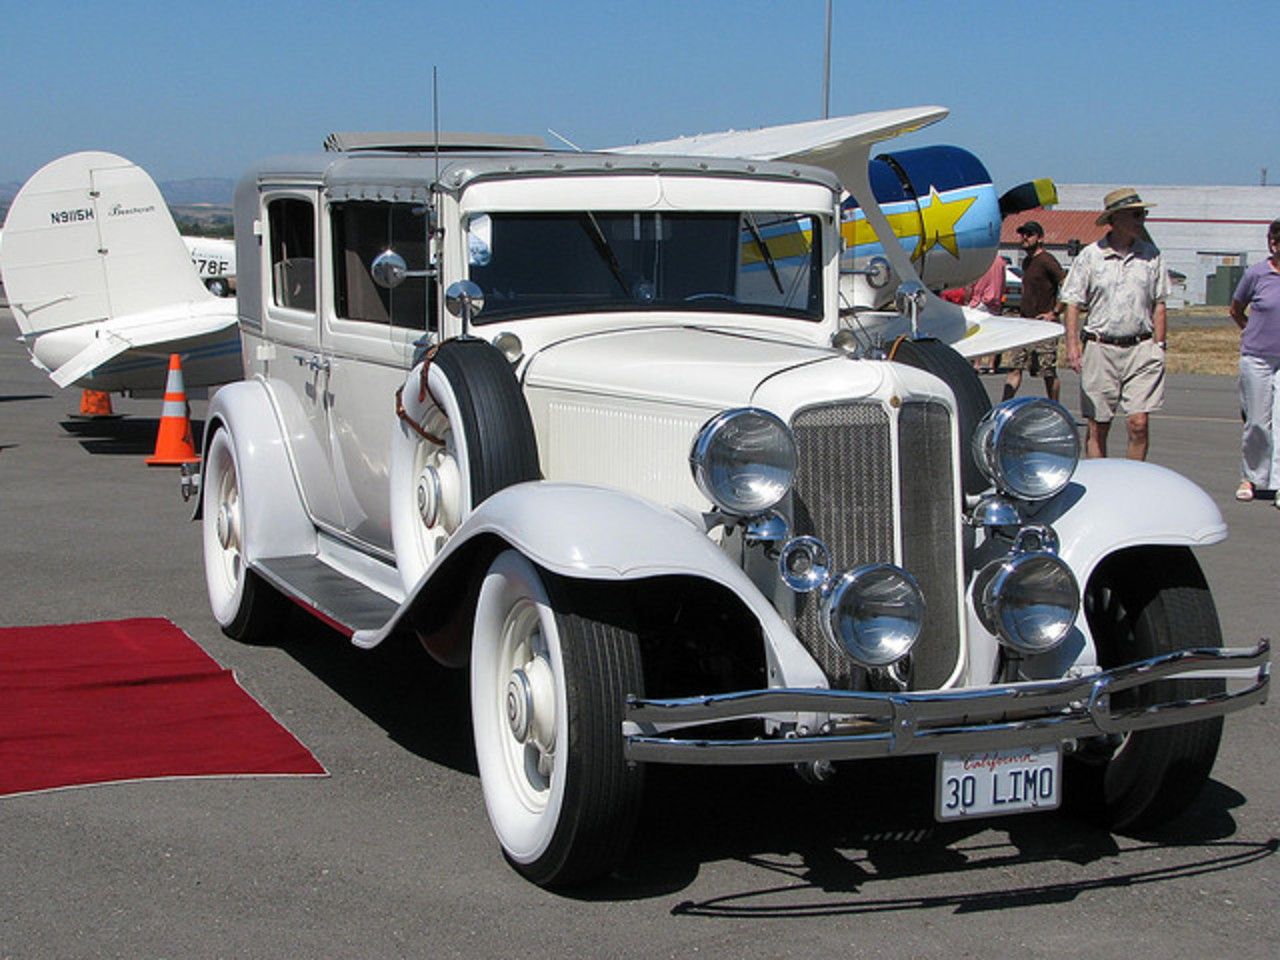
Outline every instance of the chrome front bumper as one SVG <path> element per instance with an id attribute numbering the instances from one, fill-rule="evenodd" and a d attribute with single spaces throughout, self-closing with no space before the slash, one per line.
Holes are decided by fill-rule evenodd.
<path id="1" fill-rule="evenodd" d="M 886 693 L 812 689 L 770 689 L 700 697 L 659 700 L 628 698 L 623 728 L 627 760 L 689 764 L 764 764 L 930 754 L 957 754 L 1020 746 L 1033 746 L 1173 725 L 1222 715 L 1265 702 L 1269 690 L 1270 644 L 1265 638 L 1252 648 L 1211 648 L 1180 651 L 1077 678 L 929 692 Z M 1218 679 L 1227 671 L 1250 682 L 1244 689 L 1113 710 L 1113 695 L 1168 679 Z M 753 717 L 780 722 L 788 734 L 774 739 L 699 739 L 688 736 L 691 727 Z"/>

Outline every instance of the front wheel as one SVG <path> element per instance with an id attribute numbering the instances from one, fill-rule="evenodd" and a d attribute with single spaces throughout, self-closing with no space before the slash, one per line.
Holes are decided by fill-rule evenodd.
<path id="1" fill-rule="evenodd" d="M 1212 770 L 1221 734 L 1221 716 L 1191 723 L 1134 732 L 1113 741 L 1102 738 L 1083 741 L 1064 767 L 1066 800 L 1094 820 L 1116 832 L 1138 832 L 1174 818 L 1195 800 Z M 1140 548 L 1109 557 L 1093 575 L 1085 597 L 1085 611 L 1098 649 L 1099 663 L 1104 669 L 1186 648 L 1221 646 L 1220 628 L 1210 592 L 1191 552 L 1184 548 Z M 1123 708 L 1212 695 L 1223 688 L 1222 680 L 1169 680 L 1114 696 L 1113 707 Z"/>
<path id="2" fill-rule="evenodd" d="M 527 878 L 543 886 L 566 886 L 606 876 L 625 851 L 640 808 L 642 770 L 624 760 L 622 734 L 624 704 L 627 694 L 644 695 L 638 639 L 632 630 L 575 609 L 570 586 L 539 569 L 519 553 L 507 550 L 495 559 L 482 582 L 477 605 L 471 662 L 472 717 L 477 761 L 488 815 L 507 859 Z"/>

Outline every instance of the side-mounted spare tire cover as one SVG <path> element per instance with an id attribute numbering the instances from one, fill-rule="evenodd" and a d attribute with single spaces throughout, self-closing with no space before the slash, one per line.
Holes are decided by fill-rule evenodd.
<path id="1" fill-rule="evenodd" d="M 409 374 L 401 395 L 400 419 L 393 433 L 391 471 L 391 526 L 397 561 L 406 590 L 412 587 L 423 574 L 448 536 L 485 499 L 507 486 L 541 478 L 533 423 L 519 384 L 507 359 L 489 343 L 476 339 L 459 339 L 442 342 Z M 449 472 L 458 478 L 457 509 L 451 515 L 432 520 L 423 517 L 421 477 L 447 461 Z"/>

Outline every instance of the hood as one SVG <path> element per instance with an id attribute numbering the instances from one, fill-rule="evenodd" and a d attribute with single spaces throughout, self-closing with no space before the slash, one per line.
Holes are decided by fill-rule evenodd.
<path id="1" fill-rule="evenodd" d="M 830 348 L 759 338 L 744 334 L 697 327 L 650 327 L 594 334 L 551 345 L 537 352 L 526 364 L 522 376 L 526 389 L 576 393 L 627 400 L 654 400 L 680 407 L 718 411 L 726 407 L 752 404 L 761 386 L 784 372 L 811 365 L 843 360 L 841 355 Z"/>
<path id="2" fill-rule="evenodd" d="M 525 364 L 522 381 L 537 435 L 541 468 L 546 479 L 601 485 L 624 490 L 654 501 L 703 511 L 708 505 L 694 484 L 687 460 L 697 431 L 713 416 L 732 407 L 758 405 L 789 421 L 800 410 L 815 404 L 873 398 L 887 405 L 905 393 L 945 396 L 946 386 L 925 372 L 886 362 L 855 360 L 832 348 L 761 339 L 737 333 L 690 327 L 658 327 L 607 332 L 563 341 L 540 350 Z"/>

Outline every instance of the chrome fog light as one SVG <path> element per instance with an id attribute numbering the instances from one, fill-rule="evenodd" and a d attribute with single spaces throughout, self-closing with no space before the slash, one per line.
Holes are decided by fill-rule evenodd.
<path id="1" fill-rule="evenodd" d="M 1001 491 L 1024 499 L 1039 500 L 1054 496 L 1069 482 L 1079 459 L 1079 440 L 1071 414 L 1060 405 L 1048 399 L 1025 397 L 1007 401 L 995 407 L 984 416 L 975 431 L 971 441 L 975 460 L 987 478 Z"/>
<path id="2" fill-rule="evenodd" d="M 780 575 L 789 588 L 798 593 L 808 593 L 819 589 L 825 585 L 830 574 L 830 562 L 829 551 L 821 541 L 811 536 L 802 536 L 787 541 L 778 554 Z"/>
<path id="3" fill-rule="evenodd" d="M 1080 601 L 1079 587 L 1072 571 L 1064 561 L 1047 552 L 1036 551 L 1018 554 L 993 563 L 978 576 L 981 587 L 979 601 L 984 621 L 1006 646 L 1025 654 L 1037 654 L 1051 650 L 1065 639 L 1077 617 Z"/>
<path id="4" fill-rule="evenodd" d="M 703 426 L 695 439 L 690 455 L 691 470 L 699 489 L 724 513 L 738 517 L 755 516 L 769 511 L 785 498 L 791 488 L 798 460 L 794 437 L 789 427 L 775 415 L 759 408 L 738 408 L 718 414 Z"/>
<path id="5" fill-rule="evenodd" d="M 908 573 L 890 564 L 874 564 L 845 572 L 822 597 L 820 622 L 828 641 L 837 650 L 865 666 L 880 667 L 890 665 L 908 654 L 919 636 L 925 612 L 925 600 L 917 583 Z"/>

